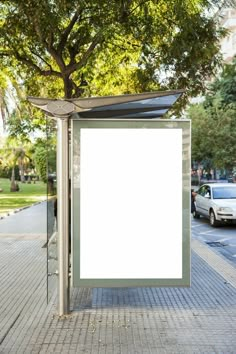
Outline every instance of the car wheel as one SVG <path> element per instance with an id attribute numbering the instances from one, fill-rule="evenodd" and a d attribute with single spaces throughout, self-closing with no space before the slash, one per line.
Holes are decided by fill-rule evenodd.
<path id="1" fill-rule="evenodd" d="M 212 227 L 216 227 L 220 224 L 219 223 L 216 219 L 215 214 L 213 210 L 211 210 L 210 213 L 210 224 Z"/>
<path id="2" fill-rule="evenodd" d="M 193 218 L 198 219 L 200 218 L 200 213 L 199 215 L 195 209 L 193 212 Z"/>

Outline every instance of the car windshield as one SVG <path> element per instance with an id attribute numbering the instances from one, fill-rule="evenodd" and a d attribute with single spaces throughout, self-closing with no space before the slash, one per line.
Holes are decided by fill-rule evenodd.
<path id="1" fill-rule="evenodd" d="M 216 188 L 213 188 L 213 199 L 236 199 L 236 188 L 228 187 L 220 187 Z"/>

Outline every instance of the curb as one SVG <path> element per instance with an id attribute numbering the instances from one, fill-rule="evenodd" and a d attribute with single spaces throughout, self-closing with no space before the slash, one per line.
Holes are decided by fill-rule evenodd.
<path id="1" fill-rule="evenodd" d="M 7 217 L 15 214 L 21 211 L 29 208 L 42 203 L 46 201 L 46 199 L 32 204 L 30 205 L 28 205 L 18 209 L 13 209 L 13 211 L 11 211 L 4 215 L 0 216 L 0 220 L 7 218 Z"/>
<path id="2" fill-rule="evenodd" d="M 191 242 L 191 247 L 194 252 L 203 260 L 213 269 L 225 279 L 225 284 L 230 283 L 235 289 L 236 287 L 236 270 L 234 266 L 226 259 L 220 254 L 216 253 L 217 252 L 211 249 L 207 246 L 207 245 L 200 241 L 192 237 Z"/>

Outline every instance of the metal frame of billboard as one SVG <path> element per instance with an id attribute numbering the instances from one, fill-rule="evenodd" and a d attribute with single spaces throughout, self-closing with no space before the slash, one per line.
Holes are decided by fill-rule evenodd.
<path id="1" fill-rule="evenodd" d="M 162 286 L 190 286 L 190 197 L 189 193 L 190 189 L 190 120 L 150 120 L 146 119 L 128 120 L 109 120 L 105 119 L 98 120 L 88 119 L 84 120 L 72 119 L 72 204 L 72 286 L 93 287 L 146 287 L 153 286 L 157 287 Z M 80 137 L 81 129 L 122 129 L 120 128 L 131 129 L 177 129 L 182 131 L 182 172 L 182 230 L 182 276 L 179 278 L 140 278 L 130 279 L 124 278 L 82 278 L 80 275 L 81 259 L 81 242 L 80 232 L 81 228 L 80 221 L 80 184 L 79 180 L 80 174 Z M 174 190 L 175 184 L 173 179 L 173 184 L 169 187 Z M 170 213 L 174 213 L 175 211 L 170 210 Z M 96 263 L 92 266 L 96 267 Z"/>

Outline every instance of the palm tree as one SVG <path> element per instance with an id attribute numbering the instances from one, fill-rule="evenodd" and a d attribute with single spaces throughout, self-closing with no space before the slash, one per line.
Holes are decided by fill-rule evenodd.
<path id="1" fill-rule="evenodd" d="M 0 154 L 2 162 L 5 166 L 7 166 L 11 168 L 11 180 L 10 191 L 13 192 L 19 190 L 17 184 L 15 180 L 15 168 L 17 160 L 16 156 L 15 155 L 15 148 L 11 148 L 5 147 L 0 150 Z"/>
<path id="2" fill-rule="evenodd" d="M 8 138 L 6 142 L 5 147 L 0 150 L 0 154 L 2 158 L 6 165 L 10 166 L 11 170 L 11 180 L 10 191 L 14 192 L 19 190 L 19 187 L 15 179 L 15 168 L 17 164 L 19 167 L 21 182 L 25 182 L 25 168 L 27 164 L 31 162 L 31 158 L 29 156 L 26 152 L 26 148 L 22 146 L 18 147 L 16 147 L 19 143 L 14 139 L 12 139 Z"/>

